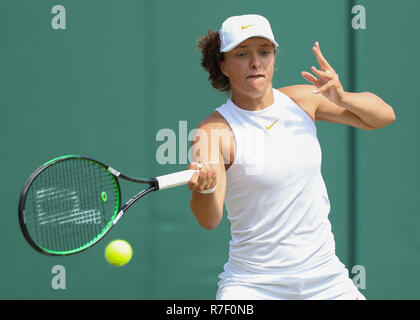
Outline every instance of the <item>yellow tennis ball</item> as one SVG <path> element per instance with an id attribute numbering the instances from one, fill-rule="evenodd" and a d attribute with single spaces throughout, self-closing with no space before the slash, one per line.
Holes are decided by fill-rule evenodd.
<path id="1" fill-rule="evenodd" d="M 111 265 L 116 266 L 122 266 L 126 264 L 131 260 L 132 256 L 132 249 L 130 245 L 127 241 L 121 240 L 114 240 L 108 244 L 105 250 L 105 257 L 106 259 Z"/>

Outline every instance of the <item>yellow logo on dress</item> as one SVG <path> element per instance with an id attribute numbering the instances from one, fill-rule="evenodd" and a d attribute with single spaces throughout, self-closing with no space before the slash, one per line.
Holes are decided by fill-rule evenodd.
<path id="1" fill-rule="evenodd" d="M 274 124 L 278 121 L 278 119 L 276 120 L 269 126 L 268 127 L 266 126 L 264 127 L 268 130 L 271 129 Z"/>

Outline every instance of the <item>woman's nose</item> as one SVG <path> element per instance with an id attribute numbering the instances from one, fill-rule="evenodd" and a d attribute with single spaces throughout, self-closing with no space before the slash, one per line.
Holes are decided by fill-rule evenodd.
<path id="1" fill-rule="evenodd" d="M 250 65 L 251 68 L 257 69 L 261 66 L 261 62 L 260 59 L 256 53 L 252 53 L 254 54 L 251 54 Z"/>

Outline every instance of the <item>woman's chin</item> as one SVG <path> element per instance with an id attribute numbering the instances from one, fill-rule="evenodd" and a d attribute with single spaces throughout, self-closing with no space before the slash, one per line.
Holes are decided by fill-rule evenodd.
<path id="1" fill-rule="evenodd" d="M 249 89 L 249 93 L 254 93 L 257 95 L 259 95 L 263 93 L 267 90 L 268 84 L 264 81 L 253 81 L 248 84 Z"/>

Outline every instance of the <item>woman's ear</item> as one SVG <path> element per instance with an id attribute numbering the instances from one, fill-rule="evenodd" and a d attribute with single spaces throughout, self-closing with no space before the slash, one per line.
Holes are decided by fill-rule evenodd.
<path id="1" fill-rule="evenodd" d="M 223 74 L 227 77 L 229 77 L 229 76 L 226 70 L 225 63 L 223 61 L 219 61 L 219 68 Z"/>

